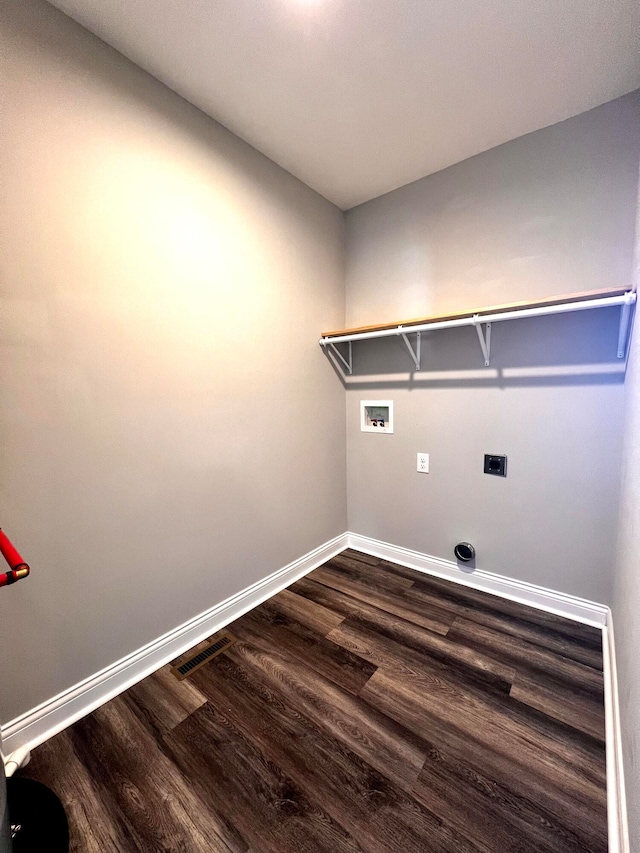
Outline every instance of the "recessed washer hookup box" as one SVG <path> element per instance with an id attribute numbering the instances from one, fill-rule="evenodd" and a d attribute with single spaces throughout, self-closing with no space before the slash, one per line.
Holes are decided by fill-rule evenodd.
<path id="1" fill-rule="evenodd" d="M 385 400 L 372 401 L 364 400 L 360 403 L 361 421 L 361 431 L 388 434 L 393 432 L 393 401 Z"/>

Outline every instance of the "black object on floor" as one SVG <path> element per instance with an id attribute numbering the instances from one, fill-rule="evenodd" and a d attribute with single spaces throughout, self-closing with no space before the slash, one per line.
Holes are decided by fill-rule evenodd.
<path id="1" fill-rule="evenodd" d="M 14 853 L 69 853 L 69 832 L 67 818 L 63 807 L 57 796 L 44 784 L 26 778 L 12 777 L 7 780 L 7 800 L 11 826 L 16 829 L 13 841 Z"/>

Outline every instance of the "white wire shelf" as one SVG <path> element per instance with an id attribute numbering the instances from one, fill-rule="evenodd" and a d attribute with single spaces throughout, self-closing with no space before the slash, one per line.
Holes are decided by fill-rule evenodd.
<path id="1" fill-rule="evenodd" d="M 491 344 L 491 327 L 493 323 L 556 314 L 620 306 L 620 317 L 617 352 L 617 357 L 623 360 L 626 356 L 632 308 L 636 301 L 636 293 L 632 290 L 603 290 L 576 294 L 528 303 L 516 303 L 446 316 L 427 317 L 391 324 L 363 327 L 324 333 L 319 341 L 320 345 L 331 350 L 348 373 L 353 373 L 352 344 L 357 341 L 398 336 L 402 338 L 418 372 L 421 368 L 421 332 L 469 326 L 476 328 L 485 366 L 490 366 Z M 347 353 L 340 352 L 338 344 L 348 344 Z M 415 335 L 415 344 L 411 342 L 409 335 Z"/>

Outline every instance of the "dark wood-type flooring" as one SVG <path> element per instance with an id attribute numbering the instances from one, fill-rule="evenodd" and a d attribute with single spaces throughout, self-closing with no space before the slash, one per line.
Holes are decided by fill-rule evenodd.
<path id="1" fill-rule="evenodd" d="M 163 668 L 37 749 L 23 775 L 48 783 L 60 795 L 69 815 L 73 851 L 88 853 L 175 851 L 232 851 L 238 853 L 351 853 L 367 851 L 474 853 L 601 853 L 607 849 L 602 650 L 599 630 L 347 550 L 228 627 L 239 642 L 180 683 Z"/>

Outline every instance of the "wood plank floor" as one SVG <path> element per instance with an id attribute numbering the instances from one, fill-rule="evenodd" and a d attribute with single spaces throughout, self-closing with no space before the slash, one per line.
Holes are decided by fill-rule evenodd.
<path id="1" fill-rule="evenodd" d="M 48 783 L 59 794 L 69 814 L 73 851 L 88 853 L 175 851 L 232 851 L 238 853 L 336 853 L 398 851 L 405 853 L 603 853 L 607 847 L 602 650 L 599 630 L 347 550 L 228 627 L 239 641 L 181 683 L 165 667 L 37 749 L 23 775 Z"/>

